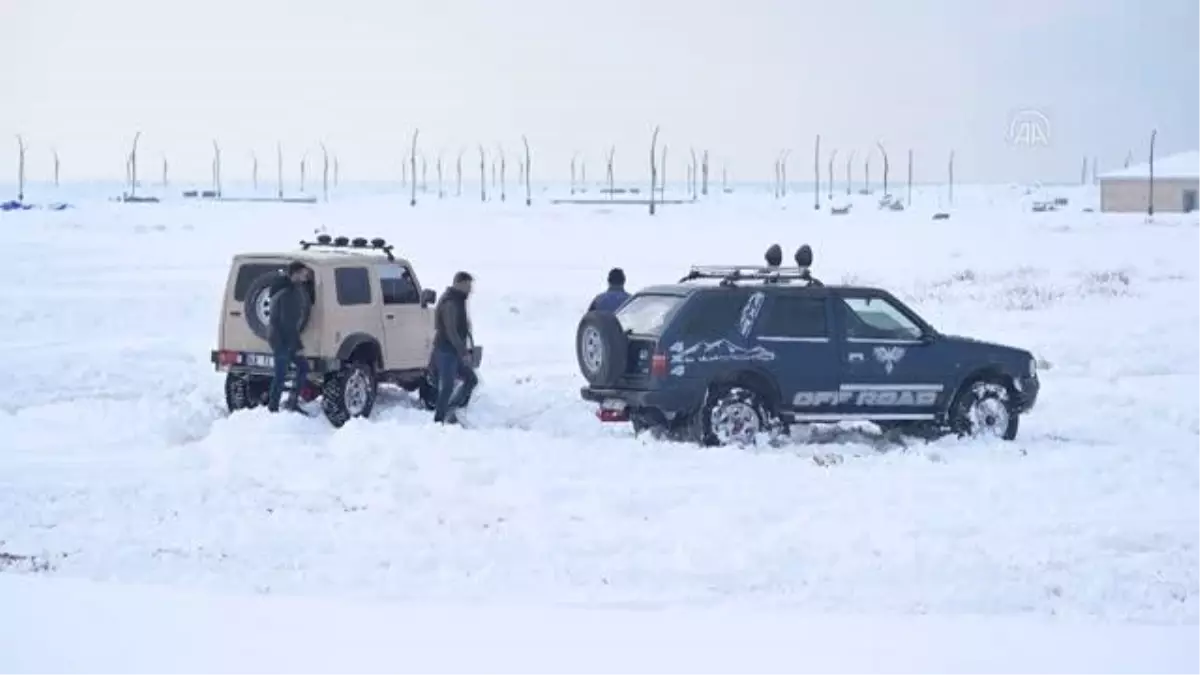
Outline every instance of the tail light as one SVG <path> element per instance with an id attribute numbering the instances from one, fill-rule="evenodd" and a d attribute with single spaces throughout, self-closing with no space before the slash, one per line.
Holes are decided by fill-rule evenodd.
<path id="1" fill-rule="evenodd" d="M 230 366 L 238 364 L 238 352 L 232 351 L 219 351 L 218 358 L 219 364 L 223 366 Z"/>
<path id="2" fill-rule="evenodd" d="M 651 376 L 656 377 L 663 377 L 667 375 L 668 369 L 668 360 L 665 354 L 656 353 L 652 356 L 650 372 Z"/>

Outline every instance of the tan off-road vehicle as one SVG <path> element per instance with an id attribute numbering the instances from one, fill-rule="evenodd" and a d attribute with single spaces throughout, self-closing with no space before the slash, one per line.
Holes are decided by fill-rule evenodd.
<path id="1" fill-rule="evenodd" d="M 232 262 L 222 303 L 218 345 L 211 358 L 218 371 L 226 372 L 225 397 L 230 411 L 266 405 L 274 364 L 268 338 L 270 288 L 291 260 L 305 263 L 314 273 L 306 291 L 310 300 L 300 318 L 301 337 L 310 369 L 309 382 L 290 383 L 299 389 L 300 400 L 306 403 L 320 397 L 324 414 L 338 428 L 351 418 L 371 415 L 379 384 L 386 382 L 417 393 L 424 406 L 432 408 L 436 400 L 436 380 L 430 371 L 436 292 L 422 288 L 410 263 L 394 255 L 392 246 L 379 239 L 320 236 L 313 242 L 301 241 L 299 251 L 238 254 Z M 478 368 L 483 347 L 472 346 L 474 365 Z"/>

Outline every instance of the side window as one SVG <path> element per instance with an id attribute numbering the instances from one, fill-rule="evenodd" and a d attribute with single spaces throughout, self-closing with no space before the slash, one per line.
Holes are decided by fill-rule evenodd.
<path id="1" fill-rule="evenodd" d="M 420 304 L 419 292 L 410 271 L 406 267 L 399 265 L 383 265 L 378 268 L 380 280 L 380 287 L 382 302 L 389 305 L 398 304 Z"/>
<path id="2" fill-rule="evenodd" d="M 767 315 L 759 326 L 759 337 L 800 338 L 828 338 L 828 325 L 825 298 L 807 297 L 796 295 L 777 294 L 772 301 Z"/>
<path id="3" fill-rule="evenodd" d="M 685 340 L 711 340 L 734 334 L 738 331 L 742 310 L 749 297 L 749 292 L 739 290 L 725 291 L 702 292 L 688 302 L 682 313 L 682 319 L 680 323 L 680 337 Z"/>
<path id="4" fill-rule="evenodd" d="M 851 339 L 918 340 L 922 335 L 921 329 L 896 306 L 883 298 L 873 297 L 862 297 L 858 298 L 845 298 L 843 304 L 845 309 L 846 337 Z"/>
<path id="5" fill-rule="evenodd" d="M 364 267 L 343 267 L 335 269 L 335 285 L 338 304 L 344 306 L 349 306 L 370 304 L 372 300 L 368 269 Z"/>

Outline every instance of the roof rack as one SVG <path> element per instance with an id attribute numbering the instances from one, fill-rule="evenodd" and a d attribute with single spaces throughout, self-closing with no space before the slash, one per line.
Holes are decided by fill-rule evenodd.
<path id="1" fill-rule="evenodd" d="M 346 248 L 379 250 L 384 253 L 390 261 L 394 261 L 395 257 L 392 252 L 394 247 L 386 242 L 383 238 L 377 237 L 369 240 L 363 237 L 356 237 L 352 239 L 344 236 L 333 237 L 327 234 L 320 234 L 315 241 L 300 241 L 301 248 L 306 251 L 312 248 L 323 248 L 342 249 Z"/>
<path id="2" fill-rule="evenodd" d="M 721 286 L 732 286 L 741 281 L 760 281 L 764 283 L 784 283 L 801 280 L 807 286 L 824 286 L 819 280 L 811 276 L 810 269 L 813 257 L 811 247 L 806 244 L 801 246 L 796 252 L 795 259 L 798 264 L 794 267 L 781 267 L 782 251 L 778 244 L 773 244 L 764 255 L 767 265 L 743 265 L 693 266 L 687 275 L 680 279 L 679 283 L 700 279 L 720 279 Z"/>
<path id="3" fill-rule="evenodd" d="M 742 281 L 772 283 L 804 282 L 806 286 L 823 286 L 821 282 L 812 276 L 809 267 L 783 267 L 736 265 L 719 266 L 693 266 L 685 276 L 680 279 L 679 283 L 700 279 L 719 279 L 722 286 L 732 286 Z"/>

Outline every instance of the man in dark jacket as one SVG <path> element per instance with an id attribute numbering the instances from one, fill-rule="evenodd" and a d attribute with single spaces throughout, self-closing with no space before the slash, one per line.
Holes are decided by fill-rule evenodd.
<path id="1" fill-rule="evenodd" d="M 293 261 L 288 267 L 283 282 L 277 281 L 271 287 L 268 340 L 273 352 L 274 372 L 269 392 L 268 409 L 272 412 L 278 412 L 284 382 L 290 365 L 295 364 L 294 384 L 284 408 L 297 411 L 299 390 L 307 382 L 308 370 L 307 360 L 299 354 L 304 349 L 300 337 L 300 322 L 305 306 L 310 300 L 304 287 L 311 274 L 309 268 L 299 261 Z"/>
<path id="2" fill-rule="evenodd" d="M 460 406 L 467 400 L 478 382 L 473 367 L 473 355 L 468 343 L 471 337 L 471 330 L 466 308 L 466 301 L 472 290 L 473 277 L 468 272 L 458 272 L 454 277 L 452 286 L 447 288 L 438 302 L 435 312 L 435 332 L 432 359 L 438 382 L 438 393 L 434 421 L 440 423 L 457 421 L 452 409 Z M 462 379 L 462 386 L 456 394 L 454 390 L 456 379 Z"/>
<path id="3" fill-rule="evenodd" d="M 624 288 L 626 280 L 624 272 L 621 268 L 614 268 L 607 274 L 608 290 L 597 295 L 589 306 L 588 311 L 603 311 L 614 312 L 630 297 Z"/>

